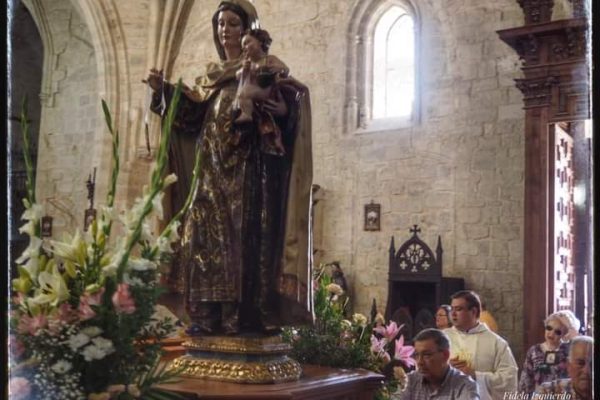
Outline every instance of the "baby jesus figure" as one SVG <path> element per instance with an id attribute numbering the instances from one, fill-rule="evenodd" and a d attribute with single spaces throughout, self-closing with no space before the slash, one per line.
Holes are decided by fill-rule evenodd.
<path id="1" fill-rule="evenodd" d="M 234 122 L 237 126 L 255 122 L 261 137 L 261 149 L 270 154 L 281 155 L 285 154 L 281 136 L 281 131 L 274 119 L 272 114 L 262 108 L 264 101 L 271 99 L 278 100 L 281 96 L 278 86 L 279 79 L 287 78 L 289 71 L 288 67 L 274 55 L 268 55 L 268 50 L 272 40 L 268 32 L 261 29 L 251 29 L 246 31 L 242 39 L 242 48 L 245 59 L 242 67 L 235 73 L 239 83 L 235 101 L 234 108 L 240 111 Z"/>

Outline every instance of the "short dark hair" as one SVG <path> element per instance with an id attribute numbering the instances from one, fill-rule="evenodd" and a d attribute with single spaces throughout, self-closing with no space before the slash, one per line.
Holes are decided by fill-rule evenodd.
<path id="1" fill-rule="evenodd" d="M 479 296 L 476 292 L 469 290 L 464 290 L 454 293 L 451 297 L 452 300 L 461 298 L 466 300 L 469 309 L 476 308 L 477 311 L 475 316 L 479 319 L 481 311 L 481 301 Z"/>
<path id="2" fill-rule="evenodd" d="M 449 338 L 446 333 L 438 329 L 433 328 L 429 328 L 421 331 L 414 337 L 413 342 L 423 341 L 428 340 L 433 340 L 437 346 L 439 350 L 449 350 L 450 346 L 450 342 Z"/>
<path id="3" fill-rule="evenodd" d="M 265 30 L 257 28 L 248 29 L 244 32 L 244 36 L 249 35 L 257 39 L 261 43 L 261 47 L 264 52 L 268 53 L 272 40 L 269 33 Z"/>

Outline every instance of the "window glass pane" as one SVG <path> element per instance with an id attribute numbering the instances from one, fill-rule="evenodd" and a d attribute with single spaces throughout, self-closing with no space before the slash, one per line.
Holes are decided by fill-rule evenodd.
<path id="1" fill-rule="evenodd" d="M 392 7 L 381 17 L 376 26 L 374 36 L 373 93 L 372 115 L 373 119 L 382 118 L 408 116 L 412 113 L 414 94 L 414 35 L 412 18 L 400 7 Z"/>

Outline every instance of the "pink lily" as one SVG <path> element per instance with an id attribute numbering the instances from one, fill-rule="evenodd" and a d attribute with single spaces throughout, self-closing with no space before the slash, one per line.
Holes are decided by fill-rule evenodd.
<path id="1" fill-rule="evenodd" d="M 88 320 L 96 316 L 96 312 L 91 308 L 92 305 L 97 306 L 101 305 L 102 297 L 105 289 L 103 288 L 94 294 L 87 293 L 81 296 L 80 297 L 79 312 L 79 316 L 81 320 Z"/>
<path id="2" fill-rule="evenodd" d="M 117 290 L 112 297 L 112 301 L 116 311 L 119 313 L 131 314 L 135 312 L 136 308 L 135 303 L 129 291 L 129 285 L 125 283 L 120 283 L 117 288 Z"/>
<path id="3" fill-rule="evenodd" d="M 37 331 L 46 327 L 47 325 L 47 318 L 44 314 L 40 314 L 31 318 L 27 315 L 23 315 L 20 320 L 18 324 L 18 331 L 21 333 L 27 333 L 31 335 L 35 335 Z"/>
<path id="4" fill-rule="evenodd" d="M 414 347 L 409 345 L 404 346 L 404 339 L 401 334 L 400 338 L 395 341 L 394 359 L 402 361 L 407 367 L 410 367 L 416 365 L 416 360 L 411 356 L 414 352 Z"/>
<path id="5" fill-rule="evenodd" d="M 404 325 L 402 325 L 398 327 L 395 321 L 390 321 L 389 325 L 384 326 L 380 326 L 373 329 L 375 332 L 381 335 L 385 338 L 390 342 L 394 340 Z"/>
<path id="6" fill-rule="evenodd" d="M 378 358 L 382 358 L 386 363 L 391 360 L 390 356 L 385 348 L 388 342 L 385 338 L 379 339 L 373 335 L 371 335 L 371 352 L 377 356 Z"/>

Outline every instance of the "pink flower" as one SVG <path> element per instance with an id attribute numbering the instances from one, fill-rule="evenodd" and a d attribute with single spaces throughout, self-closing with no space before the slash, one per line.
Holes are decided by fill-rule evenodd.
<path id="1" fill-rule="evenodd" d="M 23 334 L 27 333 L 31 335 L 35 335 L 37 331 L 46 327 L 48 322 L 46 317 L 43 313 L 33 317 L 29 317 L 28 315 L 23 315 L 19 321 L 17 329 L 18 329 L 18 332 Z"/>
<path id="2" fill-rule="evenodd" d="M 395 321 L 390 321 L 390 324 L 386 326 L 380 326 L 373 329 L 375 332 L 381 335 L 385 338 L 390 342 L 394 340 L 404 325 L 402 325 L 398 327 Z"/>
<path id="3" fill-rule="evenodd" d="M 121 313 L 130 314 L 135 312 L 136 308 L 135 303 L 129 291 L 129 285 L 125 283 L 120 283 L 117 288 L 117 290 L 112 297 L 112 301 L 116 311 Z"/>
<path id="4" fill-rule="evenodd" d="M 9 398 L 16 400 L 26 400 L 30 397 L 32 389 L 30 382 L 26 379 L 22 377 L 15 377 L 10 379 L 9 384 Z"/>
<path id="5" fill-rule="evenodd" d="M 25 348 L 22 342 L 17 339 L 15 335 L 9 335 L 10 356 L 15 358 L 18 359 L 24 354 L 25 350 Z"/>
<path id="6" fill-rule="evenodd" d="M 371 352 L 379 358 L 383 359 L 386 364 L 392 359 L 388 353 L 385 348 L 388 342 L 386 338 L 379 339 L 375 336 L 371 334 Z"/>
<path id="7" fill-rule="evenodd" d="M 56 319 L 62 322 L 67 323 L 72 322 L 76 317 L 74 313 L 74 311 L 70 304 L 65 302 L 60 305 L 56 314 Z"/>
<path id="8" fill-rule="evenodd" d="M 414 347 L 409 345 L 404 346 L 404 339 L 402 334 L 399 339 L 395 341 L 394 359 L 402 361 L 406 367 L 410 367 L 416 365 L 416 360 L 411 356 L 414 352 Z"/>
<path id="9" fill-rule="evenodd" d="M 102 299 L 105 289 L 101 288 L 99 291 L 94 294 L 87 293 L 81 296 L 80 295 L 79 314 L 79 318 L 84 321 L 92 318 L 96 316 L 96 312 L 90 307 L 93 305 L 98 307 L 101 303 Z"/>

